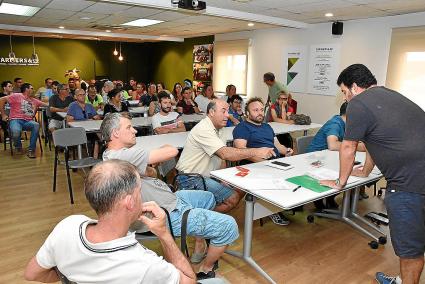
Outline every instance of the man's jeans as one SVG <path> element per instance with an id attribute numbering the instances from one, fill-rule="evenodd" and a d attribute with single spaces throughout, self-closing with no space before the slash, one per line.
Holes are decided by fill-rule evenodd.
<path id="1" fill-rule="evenodd" d="M 36 143 L 38 138 L 39 130 L 39 125 L 37 122 L 33 121 L 29 121 L 18 119 L 14 119 L 9 121 L 10 132 L 11 131 L 10 135 L 13 139 L 15 148 L 22 148 L 21 139 L 21 134 L 22 130 L 29 131 L 31 131 L 30 143 L 29 148 L 30 150 L 35 151 L 36 147 Z"/>

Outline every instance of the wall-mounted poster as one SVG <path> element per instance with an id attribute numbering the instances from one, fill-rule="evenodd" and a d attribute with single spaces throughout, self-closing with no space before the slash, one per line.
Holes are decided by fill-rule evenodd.
<path id="1" fill-rule="evenodd" d="M 305 92 L 306 88 L 307 76 L 307 50 L 308 50 L 307 46 L 288 46 L 284 51 L 284 74 L 286 74 L 286 84 L 289 90 L 293 92 Z"/>
<path id="2" fill-rule="evenodd" d="M 206 44 L 202 45 L 195 45 L 193 51 L 193 79 L 197 81 L 211 81 L 213 72 L 213 44 Z"/>
<path id="3" fill-rule="evenodd" d="M 339 45 L 335 44 L 325 44 L 321 45 L 312 45 L 310 48 L 310 55 L 308 87 L 308 93 L 315 94 L 331 96 L 335 96 L 337 92 L 337 87 L 336 82 L 338 74 L 337 73 L 339 69 L 340 51 Z"/>

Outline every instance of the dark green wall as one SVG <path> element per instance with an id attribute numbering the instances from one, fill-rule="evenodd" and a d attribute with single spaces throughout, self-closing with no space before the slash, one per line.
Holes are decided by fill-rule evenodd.
<path id="1" fill-rule="evenodd" d="M 66 81 L 64 75 L 66 70 L 76 68 L 81 70 L 80 76 L 84 79 L 95 78 L 94 64 L 96 67 L 96 75 L 105 75 L 113 79 L 127 80 L 130 75 L 143 82 L 156 81 L 163 81 L 168 89 L 172 88 L 175 82 L 181 82 L 186 78 L 192 79 L 192 53 L 193 45 L 212 43 L 215 37 L 206 37 L 186 39 L 183 43 L 170 42 L 152 43 L 122 43 L 122 52 L 125 60 L 121 63 L 112 53 L 114 49 L 114 42 L 64 39 L 35 38 L 36 49 L 40 62 L 40 66 L 0 66 L 0 81 L 11 80 L 16 77 L 20 77 L 38 87 L 44 84 L 44 79 L 50 77 L 59 81 Z M 13 49 L 17 57 L 30 57 L 32 53 L 32 37 L 12 36 Z M 9 52 L 9 36 L 0 36 L 0 57 L 7 57 Z"/>
<path id="2" fill-rule="evenodd" d="M 192 64 L 193 60 L 193 45 L 214 43 L 214 36 L 206 36 L 208 37 L 187 38 L 183 43 L 169 42 L 163 42 L 154 44 L 153 60 L 156 63 L 153 75 L 153 79 L 155 82 L 162 81 L 165 83 L 167 89 L 172 90 L 174 83 L 178 82 L 182 83 L 184 79 L 188 78 L 192 80 L 193 78 Z"/>

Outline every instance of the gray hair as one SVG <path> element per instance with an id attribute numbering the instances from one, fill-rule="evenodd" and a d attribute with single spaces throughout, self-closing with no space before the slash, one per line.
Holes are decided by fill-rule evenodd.
<path id="1" fill-rule="evenodd" d="M 212 110 L 216 110 L 216 106 L 217 104 L 215 99 L 213 100 L 212 100 L 208 103 L 206 113 L 208 115 L 211 109 Z"/>
<path id="2" fill-rule="evenodd" d="M 113 88 L 114 85 L 112 81 L 107 81 L 104 83 L 104 87 L 108 86 L 112 86 Z"/>
<path id="3" fill-rule="evenodd" d="M 106 142 L 112 141 L 111 140 L 112 131 L 120 128 L 120 119 L 122 118 L 126 118 L 131 120 L 131 118 L 128 114 L 124 112 L 125 113 L 108 113 L 104 118 L 101 124 L 100 131 L 101 135 L 101 139 Z"/>
<path id="4" fill-rule="evenodd" d="M 140 187 L 140 177 L 136 167 L 127 161 L 113 159 L 98 164 L 91 170 L 85 181 L 84 185 L 85 195 L 91 206 L 96 212 L 98 216 L 104 215 L 112 210 L 116 202 L 127 195 L 133 194 L 135 189 Z"/>

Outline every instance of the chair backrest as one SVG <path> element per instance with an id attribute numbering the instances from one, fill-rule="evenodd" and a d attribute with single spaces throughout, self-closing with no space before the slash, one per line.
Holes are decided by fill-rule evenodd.
<path id="1" fill-rule="evenodd" d="M 263 122 L 266 123 L 270 121 L 271 121 L 270 105 L 266 105 L 265 107 L 264 116 Z"/>
<path id="2" fill-rule="evenodd" d="M 54 145 L 57 146 L 66 147 L 71 146 L 75 146 L 87 143 L 87 139 L 85 129 L 80 127 L 77 127 L 73 128 L 68 128 L 55 130 L 52 134 L 53 138 Z"/>
<path id="3" fill-rule="evenodd" d="M 297 152 L 298 154 L 302 154 L 306 153 L 307 149 L 309 146 L 314 137 L 315 136 L 301 136 L 303 137 L 299 137 L 296 139 L 297 147 Z"/>
<path id="4" fill-rule="evenodd" d="M 63 275 L 57 268 L 56 266 L 55 269 L 55 270 L 60 279 L 61 283 L 64 284 L 76 284 L 76 282 L 71 281 L 66 278 L 67 277 Z"/>

